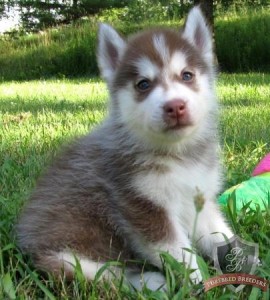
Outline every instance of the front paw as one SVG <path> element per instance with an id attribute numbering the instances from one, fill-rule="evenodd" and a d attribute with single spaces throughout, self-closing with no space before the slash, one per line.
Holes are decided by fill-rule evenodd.
<path id="1" fill-rule="evenodd" d="M 132 272 L 128 272 L 128 274 L 126 275 L 128 282 L 131 286 L 137 290 L 141 291 L 142 290 L 144 286 L 153 291 L 159 290 L 166 291 L 166 278 L 159 272 L 146 272 L 139 274 L 141 273 Z"/>
<path id="2" fill-rule="evenodd" d="M 202 276 L 201 273 L 199 269 L 195 269 L 197 270 L 192 271 L 189 276 L 193 284 L 197 284 L 201 283 L 203 279 L 202 280 Z"/>
<path id="3" fill-rule="evenodd" d="M 186 264 L 186 266 L 190 269 L 190 273 L 189 275 L 190 279 L 194 284 L 198 284 L 198 283 L 202 282 L 202 276 L 197 263 L 196 256 L 195 254 L 190 252 L 186 251 L 184 257 Z"/>

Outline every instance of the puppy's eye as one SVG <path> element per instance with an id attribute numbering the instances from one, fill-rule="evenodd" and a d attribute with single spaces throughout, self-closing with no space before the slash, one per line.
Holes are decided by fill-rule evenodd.
<path id="1" fill-rule="evenodd" d="M 182 80 L 186 82 L 189 82 L 193 80 L 194 76 L 194 74 L 192 72 L 186 71 L 182 73 Z"/>
<path id="2" fill-rule="evenodd" d="M 151 83 L 150 80 L 146 79 L 141 79 L 143 80 L 139 80 L 136 84 L 137 89 L 141 91 L 146 91 L 151 87 Z"/>

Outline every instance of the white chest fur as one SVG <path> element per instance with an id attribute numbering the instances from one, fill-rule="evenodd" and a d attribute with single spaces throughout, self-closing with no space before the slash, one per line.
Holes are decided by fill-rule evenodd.
<path id="1" fill-rule="evenodd" d="M 133 180 L 133 185 L 140 194 L 158 205 L 163 207 L 173 219 L 177 218 L 182 224 L 189 231 L 191 223 L 194 221 L 195 213 L 195 208 L 194 201 L 195 197 L 199 192 L 203 194 L 205 201 L 213 201 L 214 198 L 219 188 L 219 173 L 217 167 L 210 170 L 204 164 L 192 164 L 186 165 L 170 158 L 161 162 L 166 167 L 166 171 L 162 172 L 159 172 L 155 170 L 145 170 L 136 175 Z"/>

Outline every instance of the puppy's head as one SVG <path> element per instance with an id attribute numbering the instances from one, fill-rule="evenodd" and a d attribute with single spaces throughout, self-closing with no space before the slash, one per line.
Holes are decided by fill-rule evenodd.
<path id="1" fill-rule="evenodd" d="M 109 87 L 113 103 L 113 110 L 117 117 L 134 133 L 146 141 L 150 141 L 161 144 L 180 141 L 187 138 L 200 131 L 209 115 L 216 107 L 213 89 L 214 73 L 213 61 L 212 40 L 211 34 L 199 8 L 195 7 L 190 11 L 183 29 L 179 32 L 167 29 L 158 29 L 145 31 L 132 37 L 127 41 L 121 38 L 117 32 L 107 24 L 101 24 L 99 31 L 98 61 L 101 72 Z"/>

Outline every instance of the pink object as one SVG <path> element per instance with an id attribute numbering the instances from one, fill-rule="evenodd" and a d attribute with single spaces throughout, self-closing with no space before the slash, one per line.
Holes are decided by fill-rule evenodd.
<path id="1" fill-rule="evenodd" d="M 259 163 L 255 168 L 252 174 L 252 176 L 256 176 L 267 172 L 270 172 L 270 153 L 266 155 Z"/>

